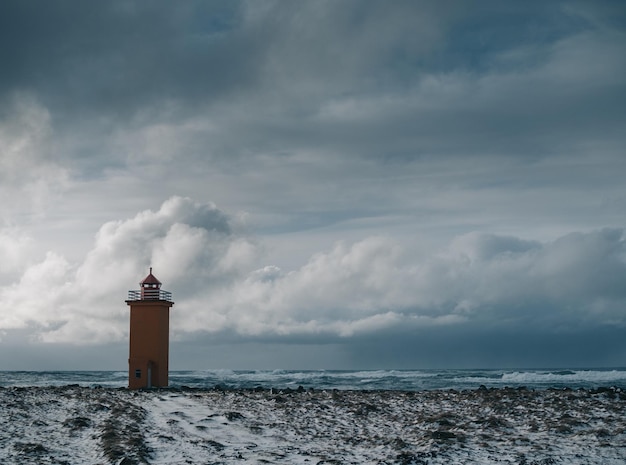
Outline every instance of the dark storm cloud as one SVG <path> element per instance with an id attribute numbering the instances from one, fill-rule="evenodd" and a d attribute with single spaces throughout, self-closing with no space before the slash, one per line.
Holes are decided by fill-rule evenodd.
<path id="1" fill-rule="evenodd" d="M 3 2 L 0 13 L 0 59 L 4 66 L 0 85 L 4 94 L 15 90 L 34 92 L 44 103 L 61 112 L 103 112 L 124 115 L 163 100 L 189 97 L 189 101 L 201 94 L 204 100 L 226 95 L 234 88 L 254 76 L 255 44 L 251 39 L 243 44 L 231 30 L 238 21 L 238 5 L 233 2 L 205 2 L 182 3 L 175 6 L 167 2 L 66 2 L 27 1 L 23 2 Z M 224 39 L 225 31 L 229 32 L 227 43 Z"/>
<path id="2" fill-rule="evenodd" d="M 483 327 L 472 325 L 460 327 L 436 328 L 425 331 L 396 333 L 391 337 L 382 333 L 377 337 L 358 339 L 347 349 L 351 363 L 359 367 L 376 368 L 393 366 L 397 368 L 408 368 L 417 366 L 427 368 L 441 368 L 507 367 L 514 368 L 531 367 L 546 368 L 603 366 L 608 367 L 622 366 L 626 351 L 623 344 L 624 329 L 607 326 L 593 326 L 585 330 L 561 331 L 550 328 L 529 328 L 522 326 L 515 328 Z"/>
<path id="3" fill-rule="evenodd" d="M 196 112 L 199 105 L 251 98 L 244 111 L 257 113 L 267 104 L 280 114 L 281 136 L 302 138 L 301 130 L 290 129 L 289 120 L 315 115 L 325 102 L 352 96 L 358 99 L 381 94 L 408 100 L 407 110 L 373 119 L 372 126 L 388 121 L 381 131 L 392 137 L 414 132 L 416 138 L 432 134 L 437 141 L 442 126 L 458 133 L 481 130 L 485 138 L 513 125 L 523 132 L 553 121 L 555 106 L 576 94 L 582 85 L 588 85 L 585 100 L 606 112 L 619 111 L 610 98 L 623 88 L 616 79 L 613 88 L 597 89 L 606 83 L 574 82 L 570 89 L 559 88 L 559 79 L 536 77 L 537 83 L 507 82 L 507 98 L 501 101 L 457 102 L 451 107 L 438 104 L 433 108 L 424 98 L 437 89 L 425 88 L 425 94 L 412 101 L 409 91 L 427 76 L 470 75 L 481 92 L 480 76 L 525 71 L 550 60 L 551 48 L 570 37 L 590 31 L 612 31 L 617 23 L 598 7 L 580 6 L 592 11 L 595 25 L 572 7 L 568 13 L 564 4 L 503 5 L 499 2 L 484 2 L 474 9 L 463 2 L 395 2 L 393 9 L 385 2 L 249 2 L 187 2 L 174 6 L 168 2 L 82 2 L 8 1 L 0 5 L 0 60 L 3 70 L 0 80 L 0 91 L 4 96 L 18 90 L 32 92 L 56 113 L 77 116 L 84 113 L 130 116 L 174 102 Z M 317 123 L 313 119 L 311 129 L 325 134 L 329 139 L 354 137 L 349 125 L 337 134 L 332 130 L 337 121 Z M 367 139 L 370 129 L 366 122 L 355 131 Z M 568 110 L 578 111 L 580 99 L 573 99 Z M 620 9 L 614 6 L 609 13 L 620 19 Z M 498 105 L 503 115 L 487 115 Z M 607 50 L 609 60 L 620 50 Z M 538 105 L 548 97 L 540 115 Z M 601 114 L 592 108 L 590 112 L 597 118 Z M 423 150 L 434 150 L 426 143 Z"/>
<path id="4" fill-rule="evenodd" d="M 481 2 L 479 6 L 460 2 L 399 2 L 363 1 L 329 2 L 186 2 L 174 5 L 168 2 L 7 1 L 0 4 L 0 114 L 9 119 L 17 111 L 15 102 L 25 95 L 49 113 L 53 144 L 42 145 L 48 156 L 71 168 L 74 176 L 87 181 L 144 161 L 162 164 L 162 178 L 172 161 L 177 172 L 186 168 L 243 174 L 262 172 L 286 161 L 285 170 L 275 179 L 286 191 L 299 190 L 303 165 L 331 183 L 380 177 L 381 168 L 394 177 L 409 163 L 431 157 L 451 157 L 454 166 L 471 156 L 487 157 L 479 162 L 487 167 L 495 156 L 535 160 L 564 153 L 615 157 L 623 143 L 626 56 L 623 9 L 616 3 L 523 3 Z M 153 143 L 169 153 L 164 160 L 145 146 L 163 131 L 165 140 Z M 316 162 L 288 166 L 290 160 L 312 153 Z M 340 207 L 340 218 L 354 217 L 352 205 Z M 334 212 L 319 212 L 326 224 Z M 316 196 L 304 191 L 293 198 Z"/>
<path id="5" fill-rule="evenodd" d="M 576 154 L 594 144 L 593 150 L 615 152 L 623 125 L 625 85 L 620 77 L 626 73 L 623 40 L 623 31 L 614 24 L 596 23 L 554 6 L 544 19 L 542 7 L 517 17 L 497 8 L 487 16 L 493 20 L 477 20 L 483 10 L 451 14 L 420 10 L 421 4 L 403 16 L 409 21 L 366 11 L 372 26 L 359 28 L 348 22 L 334 28 L 318 18 L 307 26 L 320 32 L 316 49 L 308 47 L 306 26 L 300 35 L 292 30 L 295 19 L 285 14 L 274 36 L 285 35 L 270 46 L 265 79 L 252 99 L 232 105 L 213 120 L 219 129 L 205 140 L 217 153 L 236 154 L 258 152 L 288 154 L 307 149 L 332 158 L 336 155 L 404 162 L 430 156 L 515 156 L 534 160 L 566 151 Z M 379 35 L 376 25 L 413 31 L 414 45 L 407 45 L 406 34 Z M 558 10 L 560 18 L 556 33 L 547 31 Z M 343 59 L 333 56 L 333 49 L 338 48 Z M 469 29 L 459 36 L 456 27 Z M 402 42 L 402 53 L 394 47 Z"/>

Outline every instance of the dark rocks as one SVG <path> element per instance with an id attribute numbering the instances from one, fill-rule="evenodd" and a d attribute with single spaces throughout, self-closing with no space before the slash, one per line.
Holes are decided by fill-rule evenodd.
<path id="1" fill-rule="evenodd" d="M 74 431 L 85 428 L 91 427 L 92 421 L 88 418 L 79 416 L 79 417 L 70 418 L 66 419 L 63 423 L 64 426 L 69 428 Z"/>
<path id="2" fill-rule="evenodd" d="M 146 413 L 144 409 L 136 405 L 129 402 L 120 402 L 111 409 L 109 416 L 104 422 L 100 436 L 101 446 L 105 456 L 112 462 L 132 464 L 143 463 L 147 464 L 152 452 L 145 441 L 144 433 L 141 428 L 141 426 L 145 419 Z"/>
<path id="3" fill-rule="evenodd" d="M 96 412 L 109 411 L 110 407 L 102 403 L 94 403 L 89 406 L 89 411 L 96 413 Z"/>
<path id="4" fill-rule="evenodd" d="M 458 436 L 454 433 L 449 431 L 441 430 L 437 430 L 439 431 L 434 431 L 430 433 L 430 437 L 433 439 L 438 440 L 447 440 L 456 439 L 457 437 Z"/>
<path id="5" fill-rule="evenodd" d="M 492 428 L 506 428 L 510 426 L 509 422 L 505 419 L 501 417 L 495 416 L 490 416 L 486 418 L 476 422 L 482 424 L 487 427 Z"/>
<path id="6" fill-rule="evenodd" d="M 246 418 L 241 413 L 234 411 L 229 411 L 231 412 L 227 412 L 223 415 L 227 418 L 227 420 L 231 421 L 240 420 Z"/>
<path id="7" fill-rule="evenodd" d="M 41 444 L 37 443 L 26 443 L 18 442 L 14 444 L 14 449 L 24 454 L 29 455 L 36 455 L 48 453 L 48 449 Z"/>
<path id="8" fill-rule="evenodd" d="M 255 425 L 251 425 L 253 426 L 249 426 L 249 428 L 250 432 L 254 434 L 260 435 L 263 433 L 263 429 L 261 426 Z"/>
<path id="9" fill-rule="evenodd" d="M 428 458 L 432 458 L 436 456 L 436 452 L 421 452 L 413 453 L 403 452 L 405 453 L 398 454 L 396 458 L 398 465 L 428 465 Z"/>
<path id="10" fill-rule="evenodd" d="M 206 440 L 207 445 L 214 449 L 218 451 L 224 450 L 226 446 L 223 444 L 213 440 Z"/>
<path id="11" fill-rule="evenodd" d="M 375 412 L 379 409 L 374 405 L 369 403 L 363 403 L 356 409 L 355 414 L 358 415 L 366 415 L 371 412 Z"/>
<path id="12" fill-rule="evenodd" d="M 389 443 L 396 449 L 403 449 L 407 447 L 408 445 L 408 443 L 401 438 L 399 437 L 398 437 L 394 439 Z"/>

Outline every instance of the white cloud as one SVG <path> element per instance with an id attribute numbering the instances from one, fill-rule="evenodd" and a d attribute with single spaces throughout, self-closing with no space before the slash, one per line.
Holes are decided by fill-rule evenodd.
<path id="1" fill-rule="evenodd" d="M 543 243 L 511 237 L 473 233 L 458 237 L 442 251 L 418 258 L 405 246 L 385 238 L 370 238 L 351 245 L 339 242 L 330 252 L 313 255 L 308 263 L 294 271 L 284 272 L 274 267 L 265 267 L 250 274 L 246 279 L 236 280 L 206 294 L 204 309 L 197 301 L 190 312 L 181 301 L 183 315 L 177 322 L 178 331 L 233 331 L 246 335 L 326 334 L 343 336 L 372 333 L 382 329 L 473 322 L 495 325 L 543 326 L 550 331 L 555 325 L 578 326 L 589 324 L 626 324 L 620 310 L 626 298 L 620 283 L 626 275 L 626 247 L 622 230 L 606 230 L 583 234 L 571 234 L 552 242 Z"/>
<path id="2" fill-rule="evenodd" d="M 338 242 L 331 250 L 314 254 L 304 265 L 293 270 L 281 270 L 273 265 L 259 266 L 264 252 L 259 243 L 237 232 L 236 222 L 212 204 L 202 204 L 187 198 L 171 197 L 156 211 L 146 210 L 129 219 L 108 222 L 100 228 L 94 244 L 82 263 L 72 264 L 60 255 L 50 251 L 44 259 L 23 269 L 20 279 L 0 287 L 0 330 L 30 328 L 34 337 L 44 341 L 86 343 L 125 339 L 128 319 L 125 290 L 136 287 L 151 265 L 166 289 L 174 291 L 173 332 L 179 341 L 196 332 L 237 334 L 243 337 L 273 336 L 348 337 L 386 331 L 444 325 L 479 324 L 553 328 L 594 324 L 626 325 L 622 310 L 626 297 L 622 284 L 626 276 L 626 243 L 622 229 L 570 234 L 550 242 L 529 241 L 514 237 L 475 233 L 460 235 L 440 251 L 416 253 L 418 248 L 389 237 L 371 237 L 354 243 Z"/>
<path id="3" fill-rule="evenodd" d="M 63 321 L 63 302 L 68 296 L 68 284 L 67 279 L 70 275 L 70 264 L 61 256 L 50 251 L 43 260 L 30 266 L 26 269 L 18 282 L 0 287 L 0 303 L 3 309 L 0 313 L 0 328 L 6 329 L 23 328 L 33 325 L 44 330 L 49 327 Z"/>
<path id="4" fill-rule="evenodd" d="M 32 243 L 32 239 L 17 227 L 8 227 L 0 229 L 0 262 L 2 265 L 0 268 L 0 285 L 6 282 L 10 282 L 10 280 L 16 273 L 20 273 L 27 264 L 29 257 L 29 247 Z"/>
<path id="5" fill-rule="evenodd" d="M 127 310 L 124 300 L 127 289 L 136 287 L 151 265 L 155 267 L 155 273 L 169 286 L 193 296 L 194 292 L 204 291 L 220 280 L 219 273 L 230 276 L 249 265 L 248 261 L 254 256 L 255 245 L 231 233 L 230 219 L 212 204 L 200 204 L 185 198 L 173 197 L 163 203 L 158 211 L 143 211 L 131 219 L 108 222 L 100 228 L 93 247 L 86 256 L 82 264 L 71 265 L 64 257 L 50 251 L 41 262 L 28 266 L 19 280 L 0 289 L 0 303 L 4 309 L 0 315 L 0 328 L 33 328 L 37 337 L 47 342 L 101 342 L 123 338 L 126 330 Z"/>
<path id="6" fill-rule="evenodd" d="M 0 117 L 0 197 L 2 201 L 2 210 L 0 210 L 0 221 L 11 222 L 15 216 L 22 216 L 30 214 L 40 215 L 53 196 L 65 188 L 68 180 L 67 170 L 60 165 L 50 160 L 50 152 L 52 129 L 48 110 L 28 94 L 20 93 L 10 98 L 6 109 Z"/>

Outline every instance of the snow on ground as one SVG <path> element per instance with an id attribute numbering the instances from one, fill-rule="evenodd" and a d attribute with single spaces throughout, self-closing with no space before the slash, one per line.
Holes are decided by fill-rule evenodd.
<path id="1" fill-rule="evenodd" d="M 233 390 L 167 390 L 135 391 L 68 386 L 42 388 L 28 387 L 0 388 L 0 464 L 116 464 L 369 464 L 505 464 L 528 465 L 570 464 L 626 464 L 626 394 L 618 389 L 533 391 L 522 389 L 481 389 L 470 391 L 434 391 L 412 392 L 387 391 Z"/>

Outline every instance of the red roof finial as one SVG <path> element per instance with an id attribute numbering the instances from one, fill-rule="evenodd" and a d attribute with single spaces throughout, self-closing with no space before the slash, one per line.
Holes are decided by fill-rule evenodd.
<path id="1" fill-rule="evenodd" d="M 149 275 L 140 282 L 141 285 L 146 284 L 156 284 L 161 285 L 161 283 L 152 273 L 152 267 L 150 267 L 150 271 Z"/>

